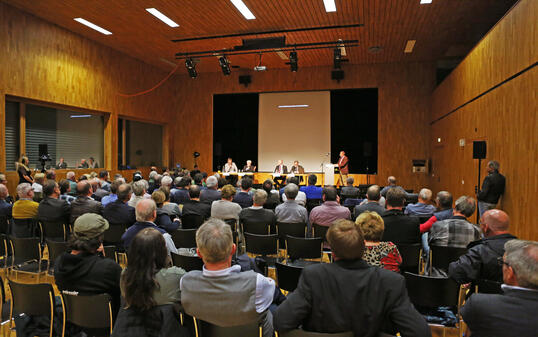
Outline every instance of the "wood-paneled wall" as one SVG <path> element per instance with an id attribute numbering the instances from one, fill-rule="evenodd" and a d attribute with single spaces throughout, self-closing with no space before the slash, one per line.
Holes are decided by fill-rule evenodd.
<path id="1" fill-rule="evenodd" d="M 164 124 L 166 128 L 176 105 L 175 85 L 174 81 L 169 81 L 153 92 L 143 96 L 128 98 L 118 96 L 117 93 L 134 93 L 151 87 L 160 81 L 167 74 L 161 70 L 85 38 L 0 2 L 0 97 L 0 118 L 2 127 L 5 114 L 4 96 L 9 95 L 107 113 L 105 131 L 105 165 L 110 169 L 117 168 L 117 116 L 121 116 Z M 168 143 L 164 143 L 164 158 L 168 159 Z M 4 149 L 4 135 L 0 134 L 0 148 Z M 2 164 L 0 170 L 4 170 L 5 164 Z"/>
<path id="2" fill-rule="evenodd" d="M 431 146 L 433 174 L 431 181 L 435 191 L 448 190 L 456 197 L 464 194 L 473 195 L 478 176 L 478 160 L 472 160 L 472 140 L 483 140 L 487 141 L 487 157 L 482 166 L 482 179 L 485 174 L 485 166 L 489 160 L 498 160 L 501 165 L 501 171 L 507 178 L 506 192 L 502 199 L 501 206 L 511 217 L 511 231 L 520 238 L 538 240 L 538 220 L 534 208 L 538 201 L 538 171 L 537 167 L 538 149 L 538 102 L 537 98 L 538 70 L 536 66 L 469 103 L 469 100 L 538 62 L 538 1 L 521 0 L 490 32 L 440 86 L 434 92 L 432 98 L 432 111 Z M 463 105 L 467 104 L 439 120 L 438 118 Z M 459 139 L 465 139 L 465 146 L 459 147 Z"/>
<path id="3" fill-rule="evenodd" d="M 266 72 L 252 73 L 252 84 L 246 88 L 238 83 L 239 72 L 235 71 L 229 76 L 224 76 L 220 73 L 201 73 L 196 79 L 180 76 L 178 94 L 180 98 L 173 142 L 174 162 L 180 162 L 188 167 L 193 165 L 193 150 L 202 153 L 197 162 L 202 170 L 212 170 L 212 137 L 213 133 L 212 110 L 213 94 L 231 93 L 321 90 L 379 87 L 378 122 L 379 126 L 378 153 L 378 183 L 384 184 L 386 177 L 392 174 L 398 177 L 402 185 L 416 190 L 426 185 L 428 179 L 425 174 L 412 173 L 412 159 L 429 158 L 429 135 L 430 99 L 434 86 L 435 69 L 433 63 L 400 63 L 398 64 L 344 65 L 345 79 L 338 83 L 332 80 L 330 67 L 314 68 L 299 68 L 299 72 L 293 73 L 286 69 L 270 69 Z M 353 133 L 353 124 L 348 129 Z"/>

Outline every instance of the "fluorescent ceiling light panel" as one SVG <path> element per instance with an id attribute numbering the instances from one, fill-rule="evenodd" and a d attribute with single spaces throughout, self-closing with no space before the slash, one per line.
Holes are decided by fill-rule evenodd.
<path id="1" fill-rule="evenodd" d="M 405 47 L 404 52 L 405 53 L 411 53 L 413 51 L 416 41 L 417 40 L 408 40 Z"/>
<path id="2" fill-rule="evenodd" d="M 175 22 L 159 11 L 155 8 L 146 8 L 146 12 L 147 11 L 154 16 L 169 26 L 175 28 L 180 26 Z"/>
<path id="3" fill-rule="evenodd" d="M 71 115 L 70 118 L 89 118 L 92 116 L 88 114 L 86 115 Z"/>
<path id="4" fill-rule="evenodd" d="M 276 51 L 276 53 L 281 59 L 286 60 L 288 59 L 288 55 L 287 57 L 286 53 L 283 52 L 279 50 L 280 51 Z"/>
<path id="5" fill-rule="evenodd" d="M 253 14 L 244 3 L 242 0 L 230 0 L 232 3 L 247 20 L 251 20 L 256 18 L 255 17 Z"/>
<path id="6" fill-rule="evenodd" d="M 113 33 L 109 31 L 86 20 L 82 18 L 74 18 L 74 20 L 82 24 L 99 32 L 105 35 L 110 35 Z"/>
<path id="7" fill-rule="evenodd" d="M 309 105 L 305 104 L 298 104 L 296 105 L 279 105 L 278 108 L 300 108 L 309 107 Z"/>
<path id="8" fill-rule="evenodd" d="M 323 0 L 326 12 L 336 12 L 336 7 L 335 0 Z"/>
<path id="9" fill-rule="evenodd" d="M 431 4 L 432 2 L 432 0 L 420 0 L 420 4 Z"/>

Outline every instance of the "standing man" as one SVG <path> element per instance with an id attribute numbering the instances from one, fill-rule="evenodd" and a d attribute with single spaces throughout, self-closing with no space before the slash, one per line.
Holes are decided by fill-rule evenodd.
<path id="1" fill-rule="evenodd" d="M 505 177 L 499 173 L 500 164 L 496 161 L 490 161 L 487 166 L 487 170 L 488 174 L 484 179 L 482 184 L 482 188 L 477 195 L 479 211 L 481 217 L 485 211 L 495 208 L 501 195 L 504 193 L 505 187 Z"/>
<path id="2" fill-rule="evenodd" d="M 234 172 L 237 173 L 238 171 L 238 169 L 236 165 L 232 160 L 232 158 L 228 158 L 227 161 L 227 162 L 224 166 L 223 172 L 226 173 L 230 173 Z"/>
<path id="3" fill-rule="evenodd" d="M 340 155 L 339 160 L 337 165 L 338 165 L 340 176 L 340 182 L 342 186 L 347 179 L 349 172 L 349 168 L 348 164 L 349 160 L 347 156 L 345 155 L 345 151 L 340 151 Z"/>
<path id="4" fill-rule="evenodd" d="M 286 165 L 283 165 L 283 161 L 281 160 L 279 160 L 276 167 L 275 166 L 274 173 L 285 174 L 289 173 Z"/>

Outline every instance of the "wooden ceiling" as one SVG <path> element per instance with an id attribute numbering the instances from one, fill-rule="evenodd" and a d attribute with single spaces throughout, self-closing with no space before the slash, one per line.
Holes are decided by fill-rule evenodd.
<path id="1" fill-rule="evenodd" d="M 322 0 L 243 0 L 257 18 L 247 21 L 228 0 L 101 0 L 83 1 L 49 0 L 30 1 L 26 0 L 10 0 L 4 2 L 86 37 L 166 70 L 172 67 L 171 63 L 184 62 L 175 60 L 175 53 L 230 48 L 241 44 L 241 37 L 203 40 L 175 43 L 170 40 L 188 38 L 251 32 L 362 23 L 364 26 L 358 28 L 276 34 L 285 35 L 287 44 L 357 39 L 360 46 L 346 49 L 349 62 L 354 64 L 423 61 L 435 61 L 452 57 L 461 57 L 468 52 L 489 29 L 503 16 L 517 0 L 433 0 L 432 4 L 421 5 L 419 0 L 336 0 L 337 12 L 326 13 Z M 299 51 L 299 67 L 332 65 L 332 49 Z M 259 61 L 259 55 L 229 56 L 232 65 L 252 69 Z M 268 69 L 288 67 L 276 53 L 263 54 L 262 62 Z M 198 72 L 213 72 L 220 71 L 217 58 L 203 58 L 197 66 Z M 179 27 L 171 28 L 148 13 L 145 8 L 154 7 L 178 23 Z M 74 21 L 76 17 L 81 17 L 111 31 L 112 35 L 103 35 Z M 413 53 L 407 55 L 403 52 L 406 42 L 411 39 L 417 40 Z M 367 50 L 373 46 L 380 46 L 383 50 L 374 54 Z M 271 35 L 248 36 L 247 38 L 267 37 Z"/>

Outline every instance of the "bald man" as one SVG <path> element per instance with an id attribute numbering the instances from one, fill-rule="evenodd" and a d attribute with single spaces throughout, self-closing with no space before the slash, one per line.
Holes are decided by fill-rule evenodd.
<path id="1" fill-rule="evenodd" d="M 483 239 L 472 242 L 467 246 L 468 250 L 466 254 L 460 257 L 457 261 L 450 263 L 449 268 L 449 276 L 461 284 L 471 283 L 480 285 L 482 280 L 494 281 L 498 283 L 499 290 L 503 280 L 502 267 L 498 262 L 498 258 L 504 256 L 504 244 L 508 241 L 517 238 L 509 233 L 509 216 L 502 210 L 493 209 L 485 212 L 480 219 L 480 226 L 484 235 Z"/>

